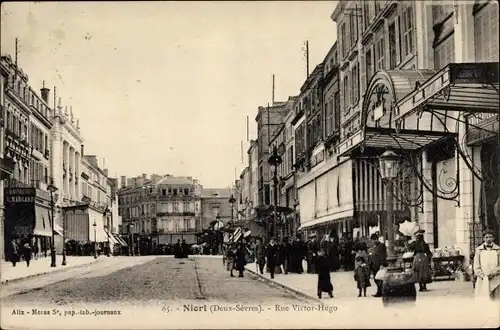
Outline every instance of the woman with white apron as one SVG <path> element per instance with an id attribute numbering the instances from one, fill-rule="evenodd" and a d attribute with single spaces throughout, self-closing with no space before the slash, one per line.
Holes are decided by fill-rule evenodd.
<path id="1" fill-rule="evenodd" d="M 475 288 L 475 298 L 486 299 L 489 298 L 496 301 L 500 300 L 500 248 L 497 244 L 493 243 L 494 237 L 494 232 L 490 230 L 487 230 L 484 235 L 484 243 L 477 247 L 474 258 L 474 272 L 477 277 Z"/>

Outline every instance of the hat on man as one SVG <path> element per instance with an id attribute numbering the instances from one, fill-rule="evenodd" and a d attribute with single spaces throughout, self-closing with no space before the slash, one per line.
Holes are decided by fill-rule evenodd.
<path id="1" fill-rule="evenodd" d="M 423 235 L 425 232 L 425 230 L 421 229 L 419 229 L 419 230 L 415 232 L 416 237 L 418 235 Z"/>

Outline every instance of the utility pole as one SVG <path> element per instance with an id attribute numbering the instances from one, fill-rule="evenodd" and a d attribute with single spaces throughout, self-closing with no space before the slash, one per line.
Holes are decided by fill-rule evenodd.
<path id="1" fill-rule="evenodd" d="M 18 57 L 19 51 L 18 42 L 18 38 L 15 38 L 15 70 L 14 83 L 15 83 L 17 79 L 18 69 Z"/>
<path id="2" fill-rule="evenodd" d="M 272 103 L 270 104 L 274 105 L 275 99 L 275 76 L 273 73 L 272 78 Z"/>

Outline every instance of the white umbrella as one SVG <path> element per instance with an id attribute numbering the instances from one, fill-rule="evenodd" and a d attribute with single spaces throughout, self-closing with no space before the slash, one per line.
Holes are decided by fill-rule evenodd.
<path id="1" fill-rule="evenodd" d="M 218 230 L 224 227 L 224 223 L 221 221 L 217 221 L 214 225 L 214 230 Z"/>
<path id="2" fill-rule="evenodd" d="M 407 221 L 405 221 L 399 225 L 399 232 L 402 234 L 406 236 L 411 236 L 416 233 L 415 232 L 419 230 L 419 227 L 417 223 L 406 220 Z"/>

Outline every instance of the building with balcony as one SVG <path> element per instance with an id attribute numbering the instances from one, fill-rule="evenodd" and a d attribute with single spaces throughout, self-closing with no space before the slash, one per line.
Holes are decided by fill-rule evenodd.
<path id="1" fill-rule="evenodd" d="M 4 231 L 4 183 L 13 173 L 13 164 L 12 160 L 8 165 L 7 160 L 4 156 L 5 142 L 5 131 L 6 123 L 5 118 L 6 114 L 5 107 L 5 94 L 4 92 L 8 82 L 9 76 L 9 71 L 7 67 L 1 64 L 0 69 L 0 260 L 4 260 L 5 256 L 4 249 L 5 244 Z"/>
<path id="2" fill-rule="evenodd" d="M 166 175 L 155 183 L 147 179 L 145 174 L 138 179 L 134 180 L 134 184 L 118 190 L 119 211 L 122 221 L 122 234 L 129 235 L 129 242 L 133 242 L 135 250 L 141 253 L 150 253 L 159 247 L 168 244 L 175 244 L 178 239 L 185 239 L 188 244 L 196 243 L 196 233 L 201 229 L 201 195 L 202 187 L 197 180 L 190 177 L 177 177 L 170 175 Z"/>
<path id="3" fill-rule="evenodd" d="M 360 228 L 361 233 L 366 233 L 362 226 L 377 225 L 376 220 L 385 219 L 385 190 L 375 159 L 386 149 L 395 150 L 401 157 L 401 169 L 396 182 L 395 221 L 412 220 L 425 230 L 425 240 L 433 247 L 458 246 L 466 257 L 480 241 L 481 231 L 484 227 L 490 227 L 500 234 L 495 215 L 498 210 L 498 143 L 495 138 L 498 134 L 498 3 L 490 1 L 445 3 L 432 1 L 382 1 L 372 2 L 340 1 L 332 16 L 338 27 L 341 109 L 341 135 L 337 150 L 339 159 L 349 159 L 353 164 L 353 191 L 354 217 L 348 228 Z"/>
<path id="4" fill-rule="evenodd" d="M 50 195 L 47 190 L 47 186 L 50 170 L 48 137 L 52 125 L 50 121 L 52 112 L 44 98 L 40 98 L 29 84 L 28 76 L 12 61 L 10 55 L 1 56 L 2 75 L 4 84 L 2 90 L 2 116 L 4 120 L 5 132 L 2 149 L 2 166 L 5 182 L 2 191 L 6 197 L 3 204 L 4 210 L 4 225 L 2 235 L 6 242 L 14 238 L 30 240 L 37 251 L 46 252 L 49 248 L 49 238 L 52 234 L 52 227 L 49 216 L 50 204 Z"/>
<path id="5" fill-rule="evenodd" d="M 226 224 L 232 220 L 233 222 L 238 219 L 237 205 L 238 199 L 234 197 L 234 191 L 230 188 L 204 188 L 202 191 L 201 207 L 202 229 L 208 229 L 211 223 L 218 219 Z M 232 195 L 236 202 L 231 206 L 230 199 Z"/>

